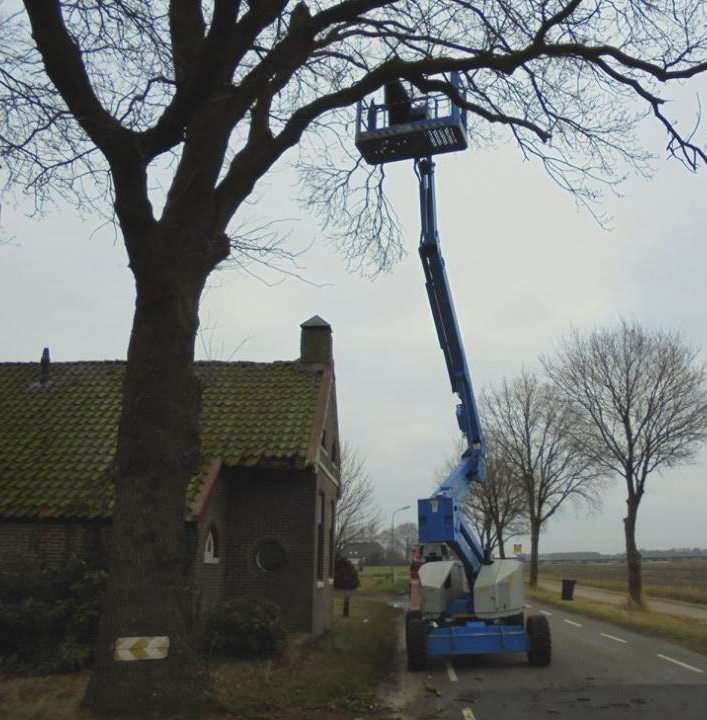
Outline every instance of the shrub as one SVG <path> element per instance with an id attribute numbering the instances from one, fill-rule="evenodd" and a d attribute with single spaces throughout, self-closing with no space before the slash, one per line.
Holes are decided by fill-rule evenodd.
<path id="1" fill-rule="evenodd" d="M 0 572 L 0 669 L 12 672 L 49 672 L 72 671 L 86 666 L 90 662 L 100 614 L 100 603 L 105 588 L 106 574 L 89 568 L 84 562 L 73 559 L 61 570 L 44 569 L 40 570 L 8 571 Z"/>
<path id="2" fill-rule="evenodd" d="M 208 617 L 206 623 L 206 645 L 209 652 L 218 655 L 251 658 L 262 658 L 275 656 L 281 654 L 285 645 L 286 629 L 280 615 L 279 606 L 267 601 L 255 602 L 245 599 L 235 599 L 222 602 Z"/>
<path id="3" fill-rule="evenodd" d="M 336 589 L 351 590 L 355 589 L 359 586 L 360 582 L 357 570 L 349 560 L 342 557 L 336 557 L 335 570 L 334 585 Z"/>

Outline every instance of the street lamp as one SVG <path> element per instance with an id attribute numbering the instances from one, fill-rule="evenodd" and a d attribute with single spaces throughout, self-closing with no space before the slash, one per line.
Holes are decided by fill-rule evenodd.
<path id="1" fill-rule="evenodd" d="M 391 561 L 392 559 L 392 553 L 394 552 L 395 528 L 395 517 L 398 512 L 410 509 L 411 505 L 407 505 L 401 507 L 397 509 L 392 513 L 391 524 Z M 396 569 L 394 564 L 392 564 L 392 577 L 394 583 L 395 581 L 395 575 Z"/>

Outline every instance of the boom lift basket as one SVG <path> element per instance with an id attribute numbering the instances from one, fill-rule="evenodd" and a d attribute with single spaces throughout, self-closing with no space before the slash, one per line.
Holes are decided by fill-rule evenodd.
<path id="1" fill-rule="evenodd" d="M 361 154 L 368 163 L 373 165 L 409 159 L 414 159 L 463 150 L 468 147 L 466 113 L 444 94 L 410 98 L 410 107 L 406 121 L 391 122 L 391 108 L 395 112 L 395 104 L 378 104 L 374 101 L 360 101 L 357 105 L 356 134 L 355 143 Z M 458 87 L 458 79 L 453 72 L 452 83 Z"/>

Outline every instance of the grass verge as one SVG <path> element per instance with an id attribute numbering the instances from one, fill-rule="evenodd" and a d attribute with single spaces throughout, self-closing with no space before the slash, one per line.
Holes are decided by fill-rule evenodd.
<path id="1" fill-rule="evenodd" d="M 89 676 L 87 672 L 68 675 L 53 675 L 42 677 L 0 677 L 0 719 L 7 720 L 79 720 L 88 716 L 77 708 L 82 699 Z"/>
<path id="2" fill-rule="evenodd" d="M 693 651 L 707 655 L 707 622 L 694 619 L 685 619 L 652 612 L 642 609 L 627 609 L 619 606 L 582 599 L 576 599 L 571 602 L 563 601 L 557 598 L 555 594 L 543 589 L 527 588 L 528 596 L 546 604 L 556 607 L 571 613 L 580 614 L 604 621 L 641 633 L 664 638 Z"/>
<path id="3" fill-rule="evenodd" d="M 212 675 L 219 706 L 240 718 L 271 718 L 277 716 L 311 717 L 312 711 L 341 711 L 343 715 L 365 712 L 374 706 L 376 688 L 392 666 L 397 639 L 396 610 L 383 604 L 353 598 L 349 618 L 341 618 L 341 600 L 337 601 L 333 626 L 329 632 L 296 648 L 289 648 L 284 657 L 272 662 L 224 663 L 213 668 Z"/>
<path id="4" fill-rule="evenodd" d="M 350 618 L 342 618 L 341 600 L 337 601 L 333 626 L 329 632 L 298 645 L 290 645 L 283 657 L 270 661 L 212 661 L 210 668 L 215 700 L 213 710 L 201 715 L 202 720 L 346 720 L 363 714 L 375 706 L 375 689 L 392 667 L 397 640 L 396 610 L 386 605 L 353 597 Z M 78 709 L 88 678 L 87 672 L 70 675 L 54 675 L 43 677 L 0 677 L 0 720 L 87 720 L 88 716 Z"/>
<path id="5" fill-rule="evenodd" d="M 357 592 L 369 594 L 383 594 L 387 593 L 402 594 L 406 594 L 409 590 L 409 570 L 408 566 L 400 566 L 395 568 L 395 581 L 393 578 L 393 568 L 388 566 L 368 566 L 359 572 L 360 585 Z"/>
<path id="6" fill-rule="evenodd" d="M 707 605 L 707 594 L 700 590 L 692 588 L 682 588 L 644 584 L 644 594 L 647 598 L 671 600 L 693 604 Z M 626 592 L 627 586 L 626 581 L 592 578 L 578 578 L 583 586 L 617 592 Z M 578 575 L 570 572 L 563 575 L 549 574 L 540 574 L 540 580 L 561 582 L 561 578 Z"/>

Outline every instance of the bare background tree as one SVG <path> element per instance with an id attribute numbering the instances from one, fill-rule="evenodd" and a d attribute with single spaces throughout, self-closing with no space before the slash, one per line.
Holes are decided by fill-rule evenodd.
<path id="1" fill-rule="evenodd" d="M 668 152 L 692 169 L 705 163 L 706 153 L 666 115 L 660 84 L 688 79 L 707 69 L 707 25 L 703 0 L 646 3 L 638 0 L 518 0 L 481 4 L 459 0 L 259 0 L 122 0 L 118 2 L 24 0 L 23 9 L 0 18 L 0 155 L 5 186 L 34 195 L 39 212 L 57 198 L 115 219 L 125 244 L 136 287 L 135 313 L 128 352 L 117 454 L 109 584 L 86 702 L 95 712 L 168 715 L 200 703 L 207 694 L 206 668 L 196 649 L 183 552 L 185 488 L 200 465 L 199 419 L 200 389 L 192 368 L 199 304 L 208 275 L 232 253 L 270 253 L 270 246 L 244 242 L 237 231 L 256 183 L 291 149 L 299 145 L 304 203 L 320 214 L 326 231 L 354 266 L 376 271 L 394 261 L 402 252 L 397 222 L 382 192 L 383 171 L 363 169 L 351 139 L 352 104 L 399 77 L 423 92 L 435 91 L 453 98 L 470 112 L 470 136 L 481 145 L 506 135 L 581 202 L 590 203 L 631 169 L 645 172 L 647 156 L 635 133 L 647 112 L 666 130 Z M 165 635 L 171 640 L 169 656 L 158 663 L 117 663 L 111 656 L 116 636 Z M 454 70 L 462 72 L 463 97 L 445 78 Z M 153 191 L 156 176 L 163 190 Z"/>
<path id="2" fill-rule="evenodd" d="M 646 490 L 647 477 L 656 470 L 670 468 L 691 461 L 707 438 L 707 377 L 704 364 L 699 362 L 699 350 L 687 345 L 678 334 L 647 330 L 637 323 L 622 319 L 616 327 L 598 329 L 584 335 L 575 330 L 562 340 L 556 355 L 545 358 L 543 364 L 558 390 L 575 409 L 580 421 L 574 428 L 573 435 L 585 438 L 584 448 L 592 462 L 608 474 L 623 477 L 627 488 L 627 509 L 624 525 L 629 599 L 634 603 L 642 604 L 641 556 L 636 543 L 636 526 L 639 507 Z"/>
<path id="3" fill-rule="evenodd" d="M 493 441 L 491 441 L 486 464 L 486 476 L 483 483 L 476 483 L 470 486 L 468 495 L 465 499 L 465 512 L 478 532 L 483 547 L 490 553 L 497 549 L 499 558 L 505 559 L 505 542 L 514 537 L 526 534 L 528 530 L 526 497 L 522 487 L 517 481 L 510 466 L 494 450 Z"/>
<path id="4" fill-rule="evenodd" d="M 564 402 L 549 384 L 541 381 L 538 376 L 528 371 L 524 371 L 515 378 L 485 392 L 482 400 L 498 454 L 523 492 L 530 531 L 531 547 L 530 585 L 537 585 L 540 534 L 544 525 L 567 501 L 581 502 L 591 507 L 597 505 L 601 486 L 601 476 L 592 458 L 587 456 L 581 440 L 572 431 L 576 416 L 571 406 Z"/>
<path id="5" fill-rule="evenodd" d="M 404 563 L 408 562 L 410 558 L 410 552 L 414 545 L 418 543 L 418 525 L 414 522 L 403 522 L 392 528 L 386 528 L 380 531 L 376 539 L 386 550 L 385 562 L 392 565 Z"/>
<path id="6" fill-rule="evenodd" d="M 349 544 L 366 540 L 371 534 L 375 536 L 381 521 L 379 508 L 376 504 L 375 489 L 365 469 L 365 462 L 360 453 L 348 444 L 343 444 L 341 450 L 340 471 L 341 493 L 337 502 L 336 513 L 335 551 L 337 558 Z"/>
<path id="7" fill-rule="evenodd" d="M 513 475 L 512 470 L 499 455 L 494 446 L 494 442 L 486 422 L 482 421 L 485 431 L 487 444 L 486 473 L 484 482 L 471 484 L 464 499 L 463 512 L 476 532 L 482 549 L 491 553 L 498 549 L 499 558 L 505 558 L 505 542 L 510 538 L 528 533 L 526 498 L 522 488 Z M 455 450 L 435 474 L 435 488 L 455 470 L 464 447 L 460 439 Z"/>

